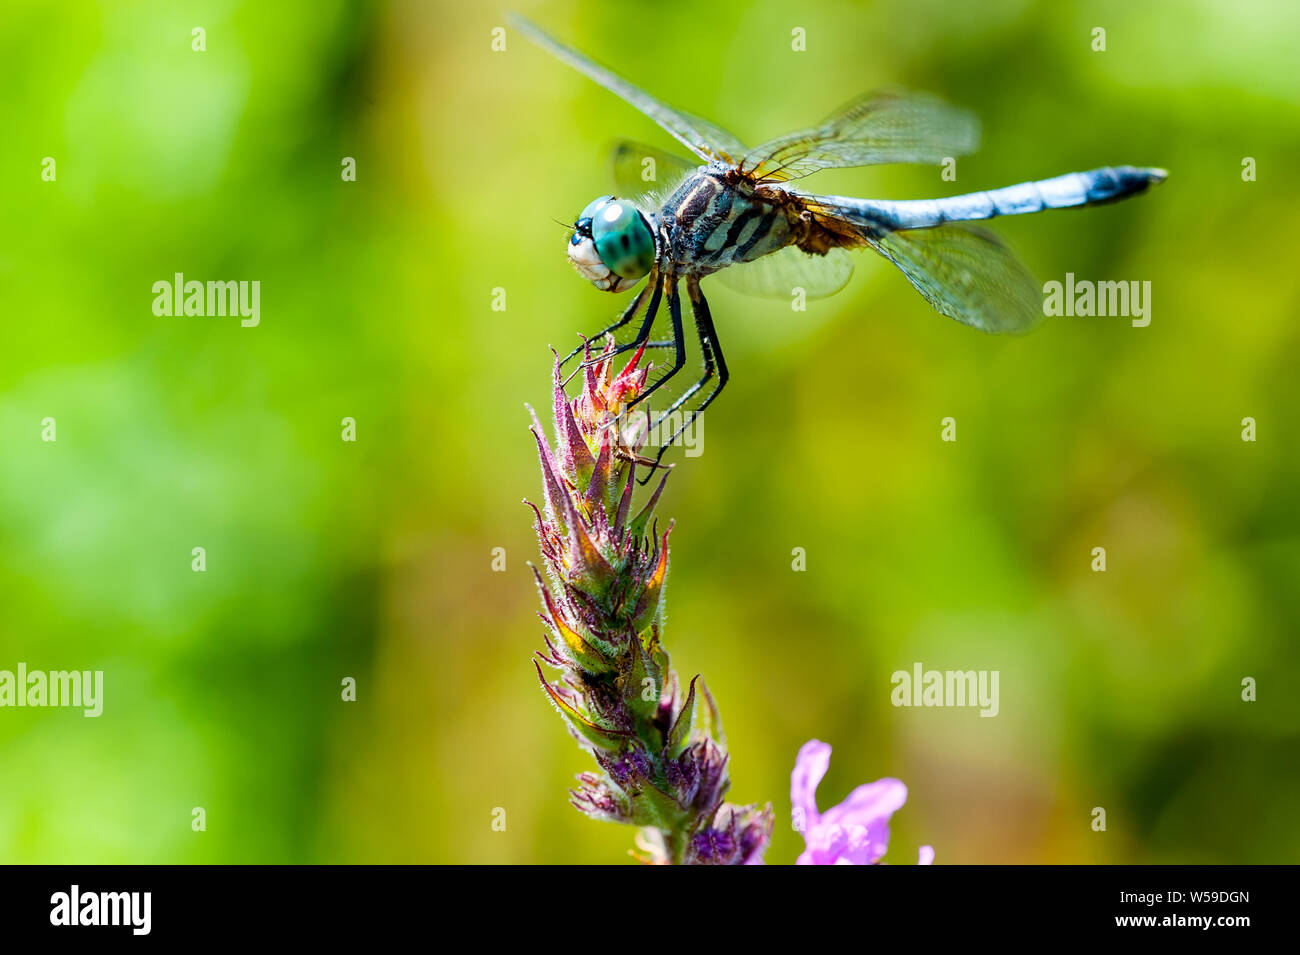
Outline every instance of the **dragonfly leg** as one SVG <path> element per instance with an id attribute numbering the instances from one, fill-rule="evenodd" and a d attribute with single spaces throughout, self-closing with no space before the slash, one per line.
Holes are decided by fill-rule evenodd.
<path id="1" fill-rule="evenodd" d="M 708 346 L 717 365 L 717 383 L 715 387 L 696 410 L 694 416 L 701 414 L 718 396 L 729 381 L 729 372 L 707 301 L 697 283 L 688 290 L 691 294 L 693 310 L 695 310 L 697 329 L 700 335 L 702 346 Z"/>
<path id="2" fill-rule="evenodd" d="M 676 348 L 676 342 L 671 340 L 634 342 L 618 346 L 607 354 L 602 354 L 595 357 L 589 362 L 584 360 L 579 367 L 585 367 L 589 364 L 595 366 L 610 358 L 636 348 L 649 350 L 654 349 Z"/>
<path id="3" fill-rule="evenodd" d="M 673 366 L 661 377 L 627 404 L 624 414 L 645 400 L 677 374 L 685 366 L 686 356 L 685 337 L 683 331 L 680 296 L 676 277 L 669 276 L 668 281 L 668 301 L 673 337 L 672 341 L 675 346 L 675 357 Z"/>
<path id="4" fill-rule="evenodd" d="M 687 291 L 690 298 L 705 365 L 704 375 L 666 410 L 649 429 L 652 434 L 669 416 L 688 402 L 690 398 L 716 375 L 717 384 L 704 400 L 661 446 L 647 480 L 659 464 L 667 451 L 717 397 L 729 381 L 729 373 L 707 302 L 696 280 L 687 280 Z"/>
<path id="5" fill-rule="evenodd" d="M 693 384 L 684 392 L 661 414 L 652 423 L 648 423 L 648 432 L 653 433 L 673 414 L 681 408 L 711 380 L 716 373 L 715 361 L 712 348 L 702 340 L 705 372 L 702 378 Z M 670 440 L 664 443 L 664 448 L 670 447 L 694 419 L 694 415 L 674 432 Z"/>
<path id="6" fill-rule="evenodd" d="M 617 321 L 593 335 L 586 338 L 583 344 L 575 348 L 561 360 L 561 368 L 586 347 L 589 342 L 597 342 L 606 335 L 619 329 L 628 324 L 633 318 L 644 302 L 653 282 L 649 282 L 640 291 Z"/>
<path id="7" fill-rule="evenodd" d="M 601 353 L 588 360 L 579 363 L 578 370 L 588 367 L 595 367 L 607 360 L 631 350 L 639 348 L 649 349 L 674 347 L 676 342 L 668 341 L 655 342 L 632 340 L 634 341 L 617 346 L 607 353 Z"/>
<path id="8" fill-rule="evenodd" d="M 607 360 L 632 349 L 642 347 L 652 347 L 647 341 L 657 313 L 666 281 L 656 273 L 652 278 L 653 290 L 647 307 L 645 316 L 634 340 L 626 344 L 615 347 L 612 351 L 604 352 L 580 362 L 573 372 L 565 380 L 565 384 L 583 369 L 596 366 Z M 652 288 L 649 283 L 642 293 Z"/>

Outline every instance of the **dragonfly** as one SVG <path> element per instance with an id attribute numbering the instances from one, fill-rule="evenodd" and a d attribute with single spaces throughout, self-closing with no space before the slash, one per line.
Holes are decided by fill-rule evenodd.
<path id="1" fill-rule="evenodd" d="M 681 411 L 683 422 L 659 449 L 653 468 L 680 436 L 726 387 L 730 374 L 701 281 L 716 273 L 720 282 L 748 293 L 788 295 L 799 287 L 809 299 L 832 294 L 845 286 L 854 269 L 850 251 L 869 247 L 894 265 L 937 312 L 987 333 L 1021 333 L 1035 326 L 1044 316 L 1040 286 L 1013 252 L 993 233 L 970 222 L 1053 209 L 1102 205 L 1138 195 L 1166 179 L 1166 170 L 1122 164 L 946 198 L 915 200 L 868 199 L 808 192 L 793 185 L 820 170 L 894 163 L 943 164 L 977 149 L 980 129 L 975 115 L 924 93 L 882 90 L 855 99 L 816 126 L 795 131 L 750 148 L 719 126 L 668 106 L 516 14 L 511 21 L 529 40 L 644 113 L 692 154 L 693 160 L 627 142 L 615 148 L 615 179 L 623 196 L 602 195 L 587 205 L 573 223 L 567 249 L 570 262 L 598 289 L 619 293 L 646 282 L 617 320 L 585 341 L 612 335 L 641 316 L 635 337 L 612 353 L 651 347 L 673 349 L 673 365 L 623 407 L 625 415 L 681 373 L 687 361 L 681 296 L 688 299 L 703 363 L 702 377 L 681 392 L 648 428 L 653 432 Z M 666 302 L 672 338 L 651 342 L 652 327 Z M 646 169 L 654 169 L 656 184 L 665 168 L 673 185 L 658 193 L 646 189 Z M 579 346 L 564 359 L 566 363 L 586 346 Z"/>

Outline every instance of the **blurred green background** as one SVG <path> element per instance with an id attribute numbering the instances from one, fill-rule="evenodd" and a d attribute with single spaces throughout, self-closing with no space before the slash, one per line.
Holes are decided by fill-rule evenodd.
<path id="1" fill-rule="evenodd" d="M 549 352 L 606 323 L 622 303 L 573 275 L 558 225 L 611 185 L 607 151 L 622 136 L 673 147 L 648 119 L 508 31 L 505 52 L 491 49 L 505 12 L 494 4 L 291 2 L 5 4 L 0 14 L 4 93 L 0 259 L 0 669 L 104 669 L 105 714 L 94 721 L 74 710 L 0 709 L 0 862 L 621 862 L 634 833 L 580 817 L 565 801 L 572 775 L 590 767 L 540 692 L 528 654 L 542 644 L 528 562 L 537 548 L 522 498 L 539 492 L 524 403 L 547 402 Z M 703 456 L 679 461 L 661 511 L 675 519 L 667 640 L 679 671 L 706 674 L 728 729 L 736 802 L 773 800 L 779 822 L 768 861 L 789 864 L 803 845 L 788 825 L 788 776 L 799 744 L 815 736 L 835 746 L 823 808 L 861 782 L 894 774 L 911 787 L 887 861 L 913 862 L 917 844 L 934 844 L 939 863 L 1300 861 L 1300 654 L 1300 406 L 1293 370 L 1300 340 L 1297 9 L 1294 3 L 1114 2 L 521 3 L 525 14 L 653 93 L 755 142 L 809 123 L 872 86 L 928 89 L 980 114 L 985 146 L 945 184 L 930 167 L 826 172 L 804 184 L 819 191 L 902 197 L 945 195 L 1115 163 L 1166 166 L 1170 182 L 1134 202 L 997 223 L 1040 279 L 1150 280 L 1153 321 L 1061 317 L 1014 341 L 987 337 L 936 315 L 892 269 L 863 253 L 850 288 L 807 309 L 710 290 L 734 380 L 707 418 Z M 1000 670 L 1001 713 L 891 707 L 889 675 L 918 661 L 930 668 Z M 180 272 L 191 278 L 260 280 L 262 321 L 154 316 L 152 284 Z M 942 417 L 957 419 L 958 442 L 939 442 Z M 1090 571 L 1092 547 L 1107 547 L 1108 572 Z M 1258 680 L 1258 702 L 1241 702 L 1242 678 Z M 1257 159 L 1258 182 L 1242 182 L 1242 158 Z M 207 548 L 207 572 L 190 570 L 194 546 Z M 1243 417 L 1258 421 L 1258 442 L 1241 441 Z M 357 182 L 341 181 L 342 157 L 356 158 Z M 791 572 L 792 548 L 807 550 L 807 572 Z M 1089 828 L 1095 806 L 1108 810 L 1106 833 Z M 346 676 L 358 680 L 357 702 L 339 699 Z M 356 418 L 356 443 L 340 440 L 343 417 Z M 194 806 L 206 808 L 207 831 L 190 831 Z M 44 417 L 57 419 L 57 442 L 40 440 Z"/>

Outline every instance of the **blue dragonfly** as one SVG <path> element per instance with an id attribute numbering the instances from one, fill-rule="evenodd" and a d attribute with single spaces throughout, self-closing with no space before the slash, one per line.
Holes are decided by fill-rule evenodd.
<path id="1" fill-rule="evenodd" d="M 623 409 L 625 414 L 671 380 L 687 363 L 681 293 L 689 300 L 704 367 L 702 377 L 684 390 L 650 426 L 655 432 L 670 416 L 699 401 L 668 441 L 662 442 L 654 466 L 683 431 L 719 396 L 730 376 L 701 280 L 717 272 L 722 283 L 751 293 L 789 295 L 798 287 L 810 298 L 833 294 L 846 284 L 854 268 L 848 250 L 868 247 L 891 261 L 936 311 L 987 333 L 1021 333 L 1043 318 L 1041 288 L 1023 264 L 992 232 L 966 223 L 995 217 L 1109 203 L 1138 195 L 1167 178 L 1163 169 L 1128 166 L 1107 167 L 947 198 L 919 200 L 883 200 L 811 193 L 792 185 L 819 170 L 896 163 L 939 164 L 977 149 L 980 125 L 972 114 L 921 93 L 889 90 L 862 95 L 814 127 L 792 132 L 749 149 L 720 127 L 670 107 L 515 15 L 512 23 L 533 42 L 649 116 L 696 158 L 692 162 L 643 146 L 622 143 L 615 151 L 615 179 L 623 196 L 603 195 L 584 207 L 572 226 L 567 255 L 580 274 L 602 290 L 622 293 L 648 280 L 617 320 L 592 338 L 614 333 L 642 316 L 636 336 L 616 349 L 673 348 L 673 365 Z M 671 323 L 672 339 L 651 342 L 651 330 L 664 300 Z M 646 192 L 645 169 L 655 168 L 655 180 L 673 182 L 660 193 Z"/>

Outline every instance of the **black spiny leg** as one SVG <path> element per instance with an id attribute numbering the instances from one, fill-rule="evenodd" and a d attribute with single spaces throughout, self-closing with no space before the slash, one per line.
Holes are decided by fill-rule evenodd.
<path id="1" fill-rule="evenodd" d="M 568 363 L 572 358 L 584 349 L 589 342 L 598 341 L 604 338 L 604 336 L 621 328 L 630 322 L 644 302 L 653 282 L 653 276 L 652 281 L 647 283 L 635 297 L 628 307 L 616 322 L 585 340 L 583 344 L 572 350 L 561 362 L 561 367 Z"/>
<path id="2" fill-rule="evenodd" d="M 717 364 L 715 360 L 715 336 L 711 334 L 712 325 L 709 319 L 708 307 L 698 286 L 698 280 L 688 279 L 687 290 L 692 302 L 692 310 L 700 343 L 704 366 L 704 375 L 671 404 L 668 409 L 652 423 L 647 418 L 647 434 L 654 434 L 673 413 L 685 405 L 703 386 L 717 374 Z M 699 415 L 698 409 L 676 430 L 668 441 L 662 443 L 658 453 L 644 478 L 638 482 L 644 486 L 651 478 L 660 465 L 663 456 L 676 440 Z M 714 396 L 719 389 L 715 389 L 709 400 Z"/>
<path id="3" fill-rule="evenodd" d="M 713 345 L 700 325 L 698 300 L 700 293 L 697 284 L 692 283 L 688 285 L 688 293 L 692 301 L 692 310 L 696 325 L 697 335 L 700 341 L 705 370 L 703 377 L 692 385 L 667 408 L 651 425 L 651 429 L 658 428 L 668 417 L 687 403 L 716 373 Z M 683 431 L 685 426 L 673 435 L 674 440 Z M 672 440 L 666 443 L 671 446 Z"/>
<path id="4" fill-rule="evenodd" d="M 692 423 L 717 397 L 729 381 L 729 373 L 707 301 L 696 281 L 689 289 L 696 318 L 697 329 L 700 333 L 702 343 L 707 342 L 717 363 L 718 384 L 696 410 L 691 419 Z M 685 429 L 685 425 L 678 433 Z"/>
<path id="5" fill-rule="evenodd" d="M 673 341 L 675 345 L 675 360 L 671 369 L 626 405 L 624 414 L 646 399 L 673 377 L 684 367 L 686 360 L 686 352 L 682 321 L 680 296 L 676 277 L 670 275 L 667 280 L 668 286 L 668 302 L 672 328 Z"/>
<path id="6" fill-rule="evenodd" d="M 602 362 L 634 348 L 643 347 L 652 347 L 647 341 L 655 319 L 666 280 L 657 271 L 651 274 L 651 280 L 641 294 L 653 289 L 645 316 L 634 340 L 626 344 L 618 346 L 608 353 L 603 351 L 595 356 L 581 362 L 565 381 L 565 385 L 584 368 L 597 366 Z M 626 317 L 630 318 L 634 311 L 630 309 Z M 620 325 L 627 322 L 621 320 Z M 633 306 L 638 303 L 634 301 Z"/>
<path id="7" fill-rule="evenodd" d="M 690 388 L 668 408 L 650 428 L 651 434 L 675 411 L 681 407 L 716 374 L 718 379 L 717 385 L 666 442 L 662 443 L 650 473 L 657 468 L 663 456 L 681 434 L 695 421 L 720 393 L 729 380 L 729 373 L 708 305 L 697 280 L 693 278 L 687 281 L 687 286 L 705 365 L 704 376 Z"/>

